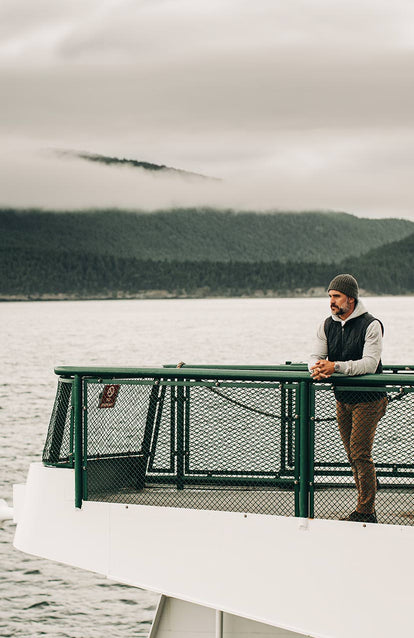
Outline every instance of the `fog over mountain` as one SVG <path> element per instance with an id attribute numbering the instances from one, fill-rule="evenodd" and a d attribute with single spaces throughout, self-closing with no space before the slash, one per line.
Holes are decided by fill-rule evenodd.
<path id="1" fill-rule="evenodd" d="M 411 186 L 414 155 L 414 116 L 412 71 L 414 60 L 412 32 L 414 5 L 407 0 L 308 1 L 261 0 L 255 4 L 246 0 L 150 0 L 38 0 L 3 0 L 1 8 L 0 80 L 3 94 L 0 122 L 0 205 L 74 208 L 114 206 L 148 210 L 173 206 L 210 206 L 243 209 L 338 210 L 363 216 L 414 217 L 414 192 Z M 137 171 L 69 158 L 64 162 L 49 152 L 55 149 L 80 149 L 111 158 L 130 158 L 217 178 L 223 181 L 184 180 L 165 172 Z"/>

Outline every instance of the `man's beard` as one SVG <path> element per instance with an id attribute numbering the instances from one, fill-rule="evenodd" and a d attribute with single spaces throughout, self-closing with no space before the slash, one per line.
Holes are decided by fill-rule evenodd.
<path id="1" fill-rule="evenodd" d="M 336 306 L 331 306 L 331 313 L 336 315 L 340 317 L 340 316 L 346 314 L 351 308 L 351 306 L 348 302 L 341 306 L 334 305 Z"/>

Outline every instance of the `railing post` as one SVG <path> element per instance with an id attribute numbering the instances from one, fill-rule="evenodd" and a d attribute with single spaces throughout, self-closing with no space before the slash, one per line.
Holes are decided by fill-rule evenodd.
<path id="1" fill-rule="evenodd" d="M 177 489 L 184 489 L 184 404 L 185 400 L 184 387 L 180 384 L 177 388 L 177 439 L 176 444 L 177 446 L 176 451 L 177 473 Z"/>
<path id="2" fill-rule="evenodd" d="M 300 516 L 300 459 L 300 415 L 301 411 L 300 404 L 300 386 L 299 383 L 295 390 L 294 421 L 294 459 L 293 463 L 294 471 L 294 504 L 295 518 Z"/>
<path id="3" fill-rule="evenodd" d="M 281 399 L 281 430 L 280 453 L 280 469 L 281 475 L 284 475 L 286 468 L 286 438 L 287 430 L 286 407 L 286 391 L 285 384 L 282 382 L 280 385 Z"/>
<path id="4" fill-rule="evenodd" d="M 82 508 L 83 488 L 83 472 L 82 435 L 82 377 L 79 375 L 75 375 L 73 383 L 73 396 L 74 426 L 74 444 L 75 470 L 75 508 Z"/>
<path id="5" fill-rule="evenodd" d="M 315 452 L 315 386 L 313 383 L 308 385 L 309 395 L 309 447 L 308 451 L 309 465 L 309 507 L 308 516 L 313 519 L 314 515 L 314 482 L 315 464 L 314 460 Z"/>
<path id="6" fill-rule="evenodd" d="M 184 431 L 185 438 L 184 439 L 184 472 L 186 476 L 189 472 L 190 468 L 190 451 L 189 447 L 190 437 L 190 386 L 185 386 L 185 394 L 184 398 L 185 402 L 185 407 L 184 414 L 185 416 Z"/>
<path id="7" fill-rule="evenodd" d="M 309 517 L 309 469 L 310 465 L 309 458 L 309 424 L 310 420 L 309 405 L 309 383 L 301 381 L 300 384 L 300 400 L 299 404 L 300 408 L 299 416 L 300 438 L 300 475 L 299 498 L 299 516 L 305 518 Z"/>
<path id="8" fill-rule="evenodd" d="M 292 387 L 287 390 L 287 402 L 288 406 L 287 419 L 287 463 L 290 468 L 294 465 L 294 429 L 293 425 L 294 419 L 294 408 L 293 403 L 294 399 Z"/>

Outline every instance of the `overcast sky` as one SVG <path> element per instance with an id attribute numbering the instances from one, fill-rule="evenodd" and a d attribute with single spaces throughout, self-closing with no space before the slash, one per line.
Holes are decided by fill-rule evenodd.
<path id="1" fill-rule="evenodd" d="M 0 0 L 0 134 L 0 205 L 68 208 L 106 206 L 153 209 L 165 206 L 213 205 L 240 209 L 341 210 L 363 216 L 414 217 L 414 3 L 410 0 L 151 0 Z M 69 155 L 55 154 L 55 149 L 82 151 L 146 161 L 222 178 L 213 182 L 150 174 L 137 169 L 88 163 Z"/>

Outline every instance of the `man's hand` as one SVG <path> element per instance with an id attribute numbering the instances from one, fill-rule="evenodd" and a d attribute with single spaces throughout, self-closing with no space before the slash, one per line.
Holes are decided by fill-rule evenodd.
<path id="1" fill-rule="evenodd" d="M 324 359 L 317 361 L 314 366 L 311 367 L 311 375 L 313 379 L 317 380 L 329 378 L 334 372 L 335 363 Z"/>

